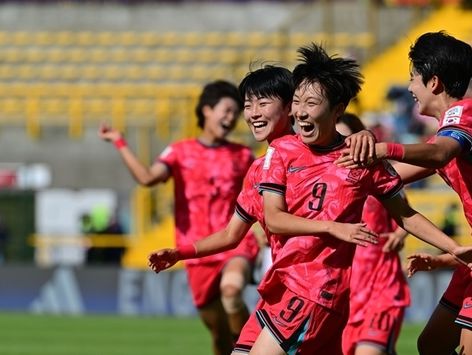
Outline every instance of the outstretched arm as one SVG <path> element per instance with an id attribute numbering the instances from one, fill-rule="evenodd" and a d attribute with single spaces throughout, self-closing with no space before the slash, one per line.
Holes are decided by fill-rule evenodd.
<path id="1" fill-rule="evenodd" d="M 423 271 L 429 271 L 434 270 L 440 268 L 455 267 L 460 265 L 456 258 L 449 254 L 434 255 L 426 253 L 415 253 L 407 257 L 408 261 L 407 270 L 407 276 L 412 277 L 416 272 Z"/>
<path id="2" fill-rule="evenodd" d="M 149 266 L 153 271 L 157 273 L 169 268 L 179 261 L 194 258 L 199 258 L 232 249 L 236 247 L 244 237 L 250 229 L 251 225 L 243 221 L 235 214 L 234 214 L 227 226 L 223 229 L 215 233 L 192 244 L 182 246 L 172 249 L 163 249 L 151 252 L 148 257 Z"/>
<path id="3" fill-rule="evenodd" d="M 405 185 L 428 177 L 436 173 L 435 169 L 421 167 L 405 163 L 396 162 L 392 165 L 401 178 Z"/>
<path id="4" fill-rule="evenodd" d="M 387 200 L 384 200 L 383 203 L 391 215 L 401 227 L 413 235 L 427 243 L 455 257 L 458 262 L 465 264 L 472 262 L 472 247 L 463 247 L 456 243 L 453 239 L 449 237 L 440 230 L 432 223 L 421 214 L 414 210 L 399 194 Z"/>
<path id="5" fill-rule="evenodd" d="M 460 142 L 453 138 L 444 136 L 436 136 L 433 142 L 410 144 L 391 143 L 381 142 L 375 144 L 375 152 L 373 161 L 381 159 L 387 159 L 419 166 L 431 169 L 436 169 L 444 166 L 455 157 L 459 155 L 463 149 Z M 342 157 L 337 160 L 336 164 L 343 167 L 352 168 L 362 166 L 359 155 L 351 148 L 342 152 Z"/>
<path id="6" fill-rule="evenodd" d="M 122 159 L 130 172 L 136 181 L 138 183 L 143 186 L 153 186 L 160 182 L 166 181 L 169 177 L 170 173 L 166 165 L 158 162 L 149 167 L 145 166 L 136 156 L 128 146 L 121 132 L 105 124 L 101 124 L 98 133 L 100 138 L 106 141 L 111 142 L 115 145 L 119 152 Z"/>
<path id="7" fill-rule="evenodd" d="M 357 223 L 353 224 L 328 221 L 311 220 L 288 213 L 284 197 L 276 193 L 272 193 L 268 191 L 263 191 L 264 207 L 264 216 L 267 227 L 271 233 L 284 236 L 299 235 L 328 234 L 341 240 L 363 246 L 365 246 L 369 243 L 374 244 L 378 243 L 377 234 L 371 231 L 362 223 Z"/>
<path id="8" fill-rule="evenodd" d="M 376 144 L 375 149 L 377 158 L 382 159 L 389 159 L 429 168 L 436 169 L 444 166 L 455 157 L 461 153 L 462 149 L 461 144 L 455 139 L 450 137 L 436 136 L 434 141 L 426 143 L 408 144 L 388 143 L 382 142 Z"/>

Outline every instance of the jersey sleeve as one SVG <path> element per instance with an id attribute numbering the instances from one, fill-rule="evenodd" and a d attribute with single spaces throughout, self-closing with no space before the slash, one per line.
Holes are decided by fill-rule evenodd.
<path id="1" fill-rule="evenodd" d="M 257 216 L 257 203 L 260 199 L 260 196 L 258 194 L 258 184 L 255 180 L 254 175 L 256 172 L 254 165 L 258 162 L 255 162 L 250 168 L 246 175 L 244 179 L 243 186 L 237 198 L 237 201 L 235 209 L 235 213 L 246 223 L 251 224 L 255 223 Z"/>
<path id="2" fill-rule="evenodd" d="M 455 139 L 461 146 L 463 151 L 471 153 L 472 147 L 472 99 L 465 99 L 457 102 L 446 111 L 440 122 L 440 128 L 438 129 L 437 136 L 449 137 Z"/>
<path id="3" fill-rule="evenodd" d="M 392 166 L 388 161 L 382 161 L 381 163 L 377 164 L 373 168 L 373 172 L 372 177 L 373 181 L 371 185 L 371 194 L 375 196 L 380 200 L 384 200 L 388 199 L 401 192 L 403 187 L 403 183 L 401 179 L 398 174 Z"/>
<path id="4" fill-rule="evenodd" d="M 279 149 L 274 146 L 269 146 L 266 153 L 262 169 L 261 181 L 259 185 L 259 193 L 266 191 L 279 194 L 284 195 L 286 191 L 286 178 L 287 180 L 285 165 L 281 154 Z"/>
<path id="5" fill-rule="evenodd" d="M 177 148 L 174 144 L 170 144 L 172 145 L 167 146 L 162 152 L 155 160 L 155 162 L 159 162 L 163 163 L 171 170 L 176 165 L 178 160 Z"/>

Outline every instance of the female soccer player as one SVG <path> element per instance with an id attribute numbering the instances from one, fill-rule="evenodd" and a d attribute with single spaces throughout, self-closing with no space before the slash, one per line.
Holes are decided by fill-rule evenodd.
<path id="1" fill-rule="evenodd" d="M 224 81 L 216 81 L 206 85 L 201 94 L 196 109 L 198 125 L 202 130 L 198 138 L 184 140 L 170 144 L 149 168 L 144 166 L 136 157 L 126 143 L 121 133 L 103 124 L 99 133 L 101 138 L 114 143 L 126 165 L 138 183 L 145 186 L 151 186 L 165 182 L 172 177 L 174 182 L 176 245 L 180 247 L 191 244 L 202 237 L 223 228 L 230 219 L 245 175 L 253 160 L 253 156 L 249 147 L 227 141 L 226 137 L 233 129 L 242 109 L 242 103 L 236 86 Z M 251 232 L 236 249 L 205 258 L 186 261 L 185 266 L 194 303 L 198 310 L 202 320 L 211 333 L 214 355 L 226 355 L 231 353 L 234 341 L 249 316 L 249 312 L 243 301 L 242 292 L 249 279 L 250 271 L 258 251 L 258 245 L 254 236 Z"/>
<path id="2" fill-rule="evenodd" d="M 410 48 L 409 56 L 411 68 L 409 89 L 417 103 L 420 114 L 434 117 L 440 125 L 435 136 L 426 143 L 413 144 L 379 143 L 375 145 L 376 158 L 395 160 L 403 163 L 395 164 L 395 168 L 406 184 L 437 173 L 438 173 L 452 189 L 456 191 L 461 200 L 467 222 L 472 225 L 472 98 L 464 98 L 472 77 L 472 46 L 441 31 L 422 34 Z M 458 266 L 447 289 L 418 340 L 418 349 L 421 354 L 429 355 L 454 353 L 456 347 L 460 344 L 460 351 L 465 354 L 472 353 L 472 309 L 470 305 L 472 298 L 472 279 L 469 269 L 463 266 Z M 356 166 L 358 159 L 353 151 L 351 160 L 349 151 L 345 158 L 339 161 L 344 166 Z M 441 265 L 457 265 L 457 261 L 444 254 L 441 258 Z"/>
<path id="3" fill-rule="evenodd" d="M 290 114 L 294 88 L 290 71 L 282 67 L 266 66 L 255 71 L 251 72 L 244 78 L 239 87 L 241 96 L 245 98 L 244 105 L 244 116 L 256 140 L 260 142 L 266 141 L 270 142 L 279 137 L 286 135 L 293 135 L 292 124 L 293 120 Z M 243 188 L 239 196 L 235 213 L 226 228 L 206 238 L 199 240 L 192 245 L 184 246 L 174 249 L 157 250 L 149 255 L 150 266 L 155 272 L 159 272 L 175 264 L 179 259 L 196 258 L 233 248 L 238 245 L 247 230 L 257 221 L 262 225 L 266 232 L 272 255 L 274 259 L 283 242 L 270 234 L 265 227 L 262 202 L 258 189 L 264 156 L 254 162 L 246 176 Z M 336 237 L 355 244 L 363 245 L 376 242 L 376 236 L 365 228 L 361 223 L 352 224 L 329 221 L 321 221 L 312 226 L 312 233 L 327 232 Z M 262 329 L 261 325 L 253 315 L 246 324 L 235 347 L 234 353 L 248 352 Z M 360 138 L 367 142 L 370 136 Z"/>
<path id="4" fill-rule="evenodd" d="M 410 306 L 410 292 L 402 268 L 398 252 L 402 249 L 407 232 L 396 224 L 379 201 L 370 195 L 366 201 L 363 209 L 362 220 L 368 228 L 379 234 L 379 243 L 374 245 L 368 245 L 364 248 L 356 248 L 352 268 L 349 318 L 342 337 L 343 355 L 396 355 L 395 347 L 400 331 L 406 307 Z M 336 124 L 336 130 L 346 137 L 365 129 L 360 117 L 347 113 L 340 116 Z"/>
<path id="5" fill-rule="evenodd" d="M 259 287 L 262 299 L 256 310 L 257 319 L 264 326 L 249 354 L 280 355 L 288 353 L 309 354 L 341 354 L 341 336 L 348 317 L 350 272 L 355 246 L 338 239 L 326 237 L 323 233 L 311 235 L 313 224 L 319 221 L 332 221 L 348 223 L 360 222 L 363 206 L 368 195 L 373 195 L 379 199 L 399 225 L 415 236 L 455 256 L 461 255 L 470 261 L 472 249 L 462 247 L 445 235 L 423 216 L 411 208 L 399 194 L 403 185 L 395 171 L 387 162 L 370 167 L 352 170 L 338 167 L 334 163 L 340 156 L 344 146 L 344 139 L 335 129 L 337 118 L 342 115 L 349 102 L 359 91 L 362 80 L 358 65 L 352 60 L 328 56 L 321 47 L 314 44 L 300 49 L 301 63 L 296 66 L 293 73 L 296 88 L 292 105 L 292 112 L 299 128 L 299 135 L 287 136 L 274 140 L 266 152 L 260 189 L 263 194 L 265 223 L 270 232 L 279 236 L 292 235 L 294 230 L 305 232 L 289 238 L 285 238 L 271 268 L 267 273 Z"/>

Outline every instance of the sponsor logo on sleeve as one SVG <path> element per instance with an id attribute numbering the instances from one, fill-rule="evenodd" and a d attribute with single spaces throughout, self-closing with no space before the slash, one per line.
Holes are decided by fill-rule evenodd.
<path id="1" fill-rule="evenodd" d="M 275 150 L 273 147 L 269 147 L 267 150 L 265 157 L 263 166 L 263 170 L 265 170 L 269 169 L 271 162 L 272 157 Z"/>
<path id="2" fill-rule="evenodd" d="M 442 126 L 452 125 L 455 124 L 459 124 L 461 119 L 463 110 L 463 106 L 456 106 L 451 108 L 445 112 L 443 121 Z"/>

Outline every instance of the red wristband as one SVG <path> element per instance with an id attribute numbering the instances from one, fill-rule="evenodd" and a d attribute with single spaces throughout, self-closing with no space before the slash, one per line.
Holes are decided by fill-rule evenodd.
<path id="1" fill-rule="evenodd" d="M 120 138 L 113 142 L 116 148 L 119 150 L 122 148 L 127 146 L 127 144 L 126 140 L 122 137 L 120 137 Z"/>
<path id="2" fill-rule="evenodd" d="M 404 159 L 405 151 L 404 147 L 402 144 L 394 143 L 387 143 L 387 147 L 386 158 L 398 161 L 402 161 Z"/>
<path id="3" fill-rule="evenodd" d="M 194 244 L 184 244 L 186 245 L 182 245 L 177 248 L 177 253 L 178 251 L 181 260 L 194 258 L 197 254 L 197 252 L 196 248 Z"/>

